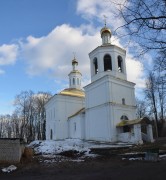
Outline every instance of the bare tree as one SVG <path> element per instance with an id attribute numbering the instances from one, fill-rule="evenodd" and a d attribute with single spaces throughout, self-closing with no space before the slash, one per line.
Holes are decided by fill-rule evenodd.
<path id="1" fill-rule="evenodd" d="M 163 121 L 164 119 L 164 109 L 166 102 L 166 86 L 165 82 L 164 77 L 160 76 L 157 77 L 157 81 L 156 85 L 157 83 L 157 87 L 159 102 L 160 116 L 160 120 Z"/>
<path id="2" fill-rule="evenodd" d="M 48 93 L 44 92 L 39 92 L 35 95 L 35 99 L 36 113 L 37 113 L 36 118 L 37 116 L 36 121 L 37 121 L 36 128 L 37 139 L 42 139 L 42 140 L 46 139 L 46 133 L 45 135 L 46 129 L 46 116 L 45 107 L 44 107 L 46 102 L 50 99 L 51 95 L 51 94 L 47 92 Z"/>
<path id="3" fill-rule="evenodd" d="M 154 75 L 154 73 L 150 72 L 147 79 L 146 83 L 146 87 L 145 92 L 146 100 L 149 101 L 149 102 L 151 106 L 151 110 L 154 115 L 155 121 L 155 127 L 156 133 L 156 137 L 158 137 L 158 115 L 157 100 L 157 96 L 156 98 L 157 94 L 156 83 L 156 79 Z"/>
<path id="4" fill-rule="evenodd" d="M 29 142 L 36 139 L 40 139 L 44 140 L 46 135 L 45 136 L 46 126 L 46 122 L 45 103 L 50 99 L 51 95 L 50 93 L 44 92 L 39 92 L 35 94 L 31 91 L 22 91 L 20 94 L 16 95 L 15 102 L 16 109 L 12 115 L 0 115 L 0 138 L 5 138 L 3 137 L 12 138 L 21 138 Z"/>
<path id="5" fill-rule="evenodd" d="M 147 115 L 147 107 L 145 101 L 141 100 L 140 101 L 137 97 L 136 101 L 137 109 L 137 113 L 136 111 L 137 118 L 141 118 Z"/>
<path id="6" fill-rule="evenodd" d="M 13 130 L 12 132 L 13 128 L 12 117 L 9 115 L 1 115 L 0 118 L 0 137 L 3 138 L 12 138 L 13 136 Z"/>
<path id="7" fill-rule="evenodd" d="M 119 14 L 121 18 L 122 17 L 124 21 L 124 25 L 120 27 L 116 30 L 116 32 L 119 36 L 120 29 L 124 28 L 126 33 L 125 34 L 121 34 L 121 36 L 128 35 L 130 36 L 131 40 L 133 40 L 142 46 L 143 52 L 147 52 L 149 50 L 155 50 L 159 52 L 161 51 L 164 52 L 166 51 L 166 1 L 164 0 L 126 0 L 122 2 L 124 3 L 118 4 L 116 3 L 119 10 Z"/>
<path id="8" fill-rule="evenodd" d="M 37 92 L 39 93 L 35 94 L 31 91 L 24 91 L 17 95 L 16 98 L 15 102 L 17 113 L 19 118 L 20 124 L 20 137 L 22 138 L 26 138 L 28 142 L 33 140 L 36 139 L 45 139 L 46 121 L 45 108 L 44 106 L 51 96 L 51 94 L 49 93 L 41 92 Z"/>
<path id="9" fill-rule="evenodd" d="M 20 119 L 20 138 L 28 138 L 33 136 L 32 132 L 33 124 L 33 117 L 32 119 L 33 111 L 33 94 L 35 94 L 31 91 L 24 91 L 17 95 L 15 101 L 15 105 L 17 109 L 17 110 L 20 114 L 19 113 Z"/>
<path id="10" fill-rule="evenodd" d="M 19 138 L 20 136 L 20 120 L 18 115 L 16 111 L 12 114 L 12 118 L 11 116 L 12 120 L 12 126 L 13 124 L 12 128 L 13 127 L 12 131 L 13 133 L 13 137 L 15 138 Z"/>
<path id="11" fill-rule="evenodd" d="M 160 75 L 165 76 L 165 80 L 166 78 L 166 50 L 162 50 L 164 51 L 160 51 L 158 56 L 156 60 L 155 61 L 154 70 L 157 71 L 155 70 L 159 71 Z M 166 81 L 164 82 L 165 84 L 166 82 Z"/>

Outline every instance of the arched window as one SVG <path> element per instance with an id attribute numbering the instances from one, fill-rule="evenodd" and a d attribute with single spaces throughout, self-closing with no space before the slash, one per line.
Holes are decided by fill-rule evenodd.
<path id="1" fill-rule="evenodd" d="M 128 120 L 128 117 L 126 115 L 122 115 L 120 119 L 123 120 Z"/>
<path id="2" fill-rule="evenodd" d="M 70 87 L 72 83 L 71 82 L 71 78 L 70 81 Z"/>
<path id="3" fill-rule="evenodd" d="M 79 78 L 77 78 L 77 85 L 79 85 Z"/>
<path id="4" fill-rule="evenodd" d="M 131 127 L 127 125 L 126 125 L 124 126 L 123 127 L 123 133 L 130 132 L 131 132 Z M 126 115 L 122 115 L 121 118 L 122 121 L 127 120 L 128 120 L 128 117 Z"/>
<path id="5" fill-rule="evenodd" d="M 112 70 L 112 65 L 111 56 L 109 55 L 105 55 L 104 58 L 104 71 L 111 70 Z"/>
<path id="6" fill-rule="evenodd" d="M 74 131 L 76 131 L 76 122 L 74 122 Z"/>
<path id="7" fill-rule="evenodd" d="M 73 78 L 73 85 L 75 85 L 75 78 Z"/>
<path id="8" fill-rule="evenodd" d="M 53 130 L 51 128 L 50 133 L 50 140 L 54 139 L 53 138 Z"/>
<path id="9" fill-rule="evenodd" d="M 123 60 L 121 56 L 118 56 L 118 70 L 119 72 L 123 72 Z"/>
<path id="10" fill-rule="evenodd" d="M 125 105 L 125 98 L 122 98 L 122 104 Z"/>
<path id="11" fill-rule="evenodd" d="M 98 64 L 96 56 L 93 61 L 95 72 L 96 75 L 98 72 Z"/>

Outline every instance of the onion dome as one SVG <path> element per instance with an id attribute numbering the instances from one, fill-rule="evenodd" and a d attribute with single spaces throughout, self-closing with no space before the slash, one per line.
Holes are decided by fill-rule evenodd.
<path id="1" fill-rule="evenodd" d="M 111 43 L 110 39 L 111 41 L 111 30 L 107 27 L 106 26 L 102 28 L 100 32 L 101 33 L 102 43 L 104 45 L 110 44 Z"/>
<path id="2" fill-rule="evenodd" d="M 101 38 L 103 34 L 104 33 L 109 33 L 111 38 L 111 30 L 109 28 L 105 27 L 101 29 L 100 34 L 101 32 Z"/>

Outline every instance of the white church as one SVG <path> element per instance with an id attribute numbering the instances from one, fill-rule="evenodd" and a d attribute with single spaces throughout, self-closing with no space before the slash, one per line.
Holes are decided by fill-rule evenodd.
<path id="1" fill-rule="evenodd" d="M 65 89 L 52 97 L 45 105 L 46 111 L 46 139 L 51 140 L 60 140 L 70 138 L 74 138 L 86 140 L 108 142 L 117 142 L 142 143 L 145 141 L 152 142 L 153 140 L 152 126 L 148 118 L 136 119 L 136 108 L 134 83 L 127 81 L 126 63 L 125 60 L 126 54 L 125 50 L 115 45 L 111 44 L 111 30 L 106 25 L 101 30 L 102 45 L 97 47 L 89 53 L 91 74 L 91 83 L 84 87 L 84 91 L 81 85 L 82 74 L 77 68 L 78 63 L 75 57 L 72 61 L 72 70 L 69 74 L 69 88 Z"/>

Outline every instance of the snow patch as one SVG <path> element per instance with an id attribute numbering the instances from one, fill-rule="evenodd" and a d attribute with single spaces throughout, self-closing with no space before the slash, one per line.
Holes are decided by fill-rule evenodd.
<path id="1" fill-rule="evenodd" d="M 2 172 L 8 173 L 13 171 L 17 169 L 17 167 L 13 165 L 10 165 L 10 166 L 2 169 Z"/>
<path id="2" fill-rule="evenodd" d="M 28 145 L 30 147 L 34 149 L 35 153 L 35 154 L 39 154 L 44 155 L 49 154 L 56 155 L 62 153 L 66 151 L 77 151 L 78 153 L 82 153 L 86 156 L 92 156 L 94 155 L 90 155 L 90 149 L 93 148 L 108 148 L 127 147 L 125 146 L 130 147 L 131 145 L 119 143 L 115 144 L 105 144 L 103 143 L 101 144 L 93 142 L 89 142 L 78 139 L 64 139 L 66 140 L 61 140 L 57 141 L 53 140 L 37 141 L 34 141 Z"/>

